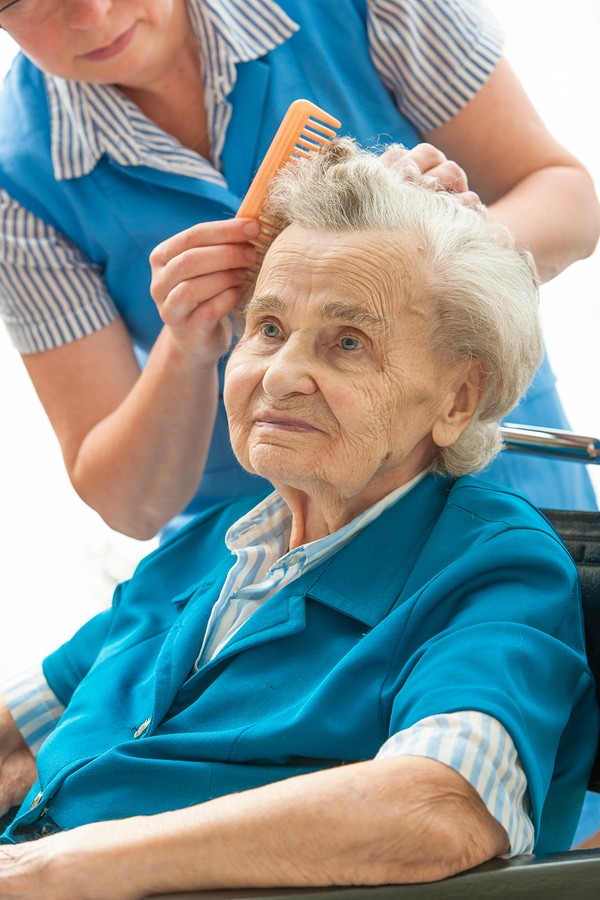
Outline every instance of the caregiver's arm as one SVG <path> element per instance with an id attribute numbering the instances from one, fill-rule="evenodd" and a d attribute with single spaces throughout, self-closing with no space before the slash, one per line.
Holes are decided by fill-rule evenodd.
<path id="1" fill-rule="evenodd" d="M 84 338 L 43 352 L 23 356 L 24 363 L 59 440 L 70 479 L 80 496 L 114 529 L 139 539 L 150 538 L 191 500 L 202 476 L 213 430 L 218 400 L 217 360 L 228 350 L 231 337 L 227 315 L 239 301 L 249 253 L 254 258 L 245 229 L 255 236 L 258 226 L 253 222 L 236 220 L 218 223 L 204 223 L 177 237 L 179 253 L 168 271 L 182 284 L 159 304 L 165 325 L 151 352 L 141 375 L 124 320 L 120 319 Z M 186 279 L 188 265 L 195 276 L 191 287 Z"/>
<path id="2" fill-rule="evenodd" d="M 243 887 L 312 886 L 416 882 L 440 879 L 508 851 L 508 836 L 489 814 L 475 790 L 456 772 L 438 761 L 419 757 L 400 757 L 354 764 L 297 777 L 174 812 L 86 826 L 25 845 L 0 848 L 0 896 L 20 900 L 42 896 L 47 900 L 133 900 L 162 892 Z"/>
<path id="3" fill-rule="evenodd" d="M 471 189 L 477 192 L 489 209 L 490 217 L 503 223 L 533 252 L 541 279 L 549 280 L 577 259 L 590 255 L 596 244 L 600 230 L 600 210 L 591 177 L 583 165 L 557 142 L 548 131 L 506 60 L 501 58 L 487 82 L 467 105 L 453 119 L 423 136 L 466 170 Z"/>

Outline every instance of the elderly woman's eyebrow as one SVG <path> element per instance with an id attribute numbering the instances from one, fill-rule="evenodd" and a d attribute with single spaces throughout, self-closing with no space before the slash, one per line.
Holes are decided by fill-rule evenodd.
<path id="1" fill-rule="evenodd" d="M 358 327 L 363 327 L 381 329 L 387 329 L 389 325 L 388 317 L 384 316 L 377 316 L 361 305 L 339 301 L 324 303 L 319 309 L 319 314 L 324 318 L 338 321 Z"/>
<path id="2" fill-rule="evenodd" d="M 377 316 L 361 305 L 342 301 L 330 301 L 320 305 L 318 309 L 319 316 L 325 320 L 330 320 L 357 327 L 388 330 L 389 326 L 389 318 Z M 249 301 L 245 309 L 245 314 L 256 316 L 267 314 L 285 314 L 286 304 L 276 295 L 266 294 L 259 296 L 253 296 Z"/>
<path id="3" fill-rule="evenodd" d="M 245 307 L 245 314 L 260 315 L 265 313 L 270 314 L 277 313 L 282 314 L 285 310 L 285 306 L 281 299 L 275 295 L 268 294 L 260 296 L 252 296 Z"/>

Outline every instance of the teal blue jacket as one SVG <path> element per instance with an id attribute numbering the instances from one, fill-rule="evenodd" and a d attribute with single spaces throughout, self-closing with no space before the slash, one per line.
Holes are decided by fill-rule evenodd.
<path id="1" fill-rule="evenodd" d="M 335 555 L 277 593 L 249 619 L 218 656 L 190 676 L 210 614 L 232 560 L 223 540 L 226 529 L 257 500 L 240 500 L 203 513 L 143 561 L 130 581 L 117 588 L 112 610 L 94 619 L 43 664 L 47 680 L 68 710 L 38 756 L 39 781 L 24 804 L 16 826 L 33 822 L 43 809 L 62 827 L 183 807 L 345 761 L 371 759 L 389 736 L 428 716 L 465 709 L 482 711 L 500 720 L 514 740 L 528 779 L 538 850 L 567 849 L 574 833 L 595 751 L 598 719 L 592 678 L 586 663 L 576 569 L 552 527 L 531 505 L 513 493 L 468 476 L 453 484 L 429 475 Z M 30 811 L 31 798 L 42 791 L 41 802 Z"/>

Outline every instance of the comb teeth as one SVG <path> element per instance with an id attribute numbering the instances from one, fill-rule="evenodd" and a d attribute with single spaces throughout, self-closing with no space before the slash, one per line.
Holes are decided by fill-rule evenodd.
<path id="1" fill-rule="evenodd" d="M 280 219 L 262 212 L 260 212 L 258 219 L 261 225 L 261 231 L 258 237 L 251 242 L 256 249 L 257 253 L 255 262 L 248 268 L 246 278 L 244 282 L 244 295 L 246 298 L 253 288 L 267 252 L 272 243 L 281 232 L 284 224 Z"/>
<path id="2" fill-rule="evenodd" d="M 249 267 L 244 287 L 247 295 L 253 287 L 267 251 L 273 241 L 281 231 L 283 223 L 271 216 L 268 216 L 262 211 L 270 180 L 287 162 L 309 157 L 320 149 L 336 136 L 341 123 L 331 115 L 307 100 L 296 100 L 290 106 L 238 210 L 237 217 L 248 217 L 258 219 L 261 224 L 261 233 L 253 243 L 257 250 L 257 259 L 254 265 Z"/>

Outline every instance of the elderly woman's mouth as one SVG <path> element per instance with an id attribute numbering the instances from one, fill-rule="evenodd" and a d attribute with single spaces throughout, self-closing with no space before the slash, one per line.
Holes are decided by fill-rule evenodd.
<path id="1" fill-rule="evenodd" d="M 261 414 L 254 419 L 254 426 L 267 430 L 274 429 L 278 431 L 303 432 L 321 432 L 322 430 L 313 423 L 303 418 L 281 414 L 269 413 L 271 414 Z"/>

